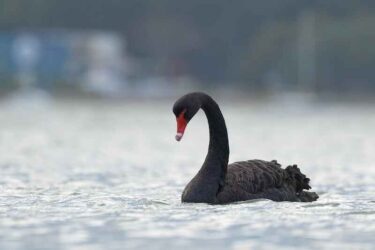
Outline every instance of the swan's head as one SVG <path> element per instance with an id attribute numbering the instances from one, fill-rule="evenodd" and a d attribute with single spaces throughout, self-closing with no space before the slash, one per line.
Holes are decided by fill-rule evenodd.
<path id="1" fill-rule="evenodd" d="M 198 97 L 195 93 L 191 93 L 181 97 L 181 98 L 176 101 L 173 107 L 173 111 L 176 117 L 177 125 L 177 129 L 176 140 L 179 141 L 181 140 L 184 134 L 185 130 L 186 127 L 189 122 L 199 110 L 201 105 Z"/>

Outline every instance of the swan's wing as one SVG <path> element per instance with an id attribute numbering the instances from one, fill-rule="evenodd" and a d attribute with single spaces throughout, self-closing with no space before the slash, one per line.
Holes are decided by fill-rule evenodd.
<path id="1" fill-rule="evenodd" d="M 235 190 L 240 190 L 247 193 L 254 194 L 265 192 L 267 190 L 275 188 L 279 188 L 283 186 L 288 183 L 290 178 L 286 170 L 282 169 L 280 164 L 275 161 L 270 162 L 259 160 L 248 160 L 250 161 L 236 162 L 228 165 L 228 167 L 225 184 L 227 188 L 228 187 Z"/>
<path id="2" fill-rule="evenodd" d="M 275 161 L 270 162 L 259 160 L 249 160 L 251 161 L 238 162 L 228 165 L 227 173 L 224 186 L 219 191 L 217 195 L 217 203 L 226 203 L 254 199 L 268 199 L 276 201 L 303 201 L 308 202 L 318 200 L 318 195 L 313 192 L 306 192 L 305 189 L 310 189 L 309 180 L 305 175 L 300 172 L 299 168 L 295 165 L 282 169 L 280 164 Z"/>

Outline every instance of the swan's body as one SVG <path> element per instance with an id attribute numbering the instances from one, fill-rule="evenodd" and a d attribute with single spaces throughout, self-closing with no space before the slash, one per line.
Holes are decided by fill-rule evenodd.
<path id="1" fill-rule="evenodd" d="M 217 103 L 209 96 L 203 93 L 190 93 L 180 98 L 174 105 L 173 110 L 177 118 L 178 128 L 176 138 L 178 141 L 182 138 L 186 125 L 192 118 L 200 108 L 204 110 L 208 120 L 210 133 L 210 142 L 208 152 L 204 163 L 197 175 L 191 180 L 184 190 L 182 196 L 182 202 L 189 202 L 219 204 L 256 199 L 269 199 L 275 201 L 292 201 L 309 202 L 317 200 L 318 196 L 316 193 L 304 191 L 306 189 L 310 189 L 308 178 L 300 172 L 296 165 L 290 166 L 284 169 L 275 161 L 270 162 L 258 160 L 253 160 L 233 163 L 228 165 L 229 151 L 229 147 L 227 131 L 224 119 Z"/>

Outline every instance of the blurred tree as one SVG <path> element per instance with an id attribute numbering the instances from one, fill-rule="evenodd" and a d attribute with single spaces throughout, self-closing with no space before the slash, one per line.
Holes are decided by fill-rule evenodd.
<path id="1" fill-rule="evenodd" d="M 265 0 L 239 0 L 235 2 L 229 2 L 225 0 L 193 0 L 187 1 L 165 0 L 82 0 L 78 1 L 68 0 L 0 0 L 0 30 L 27 29 L 37 30 L 62 28 L 79 30 L 94 29 L 102 29 L 122 32 L 127 38 L 129 51 L 133 56 L 151 59 L 157 64 L 172 65 L 185 65 L 178 70 L 179 74 L 189 74 L 198 79 L 206 82 L 241 83 L 245 86 L 263 86 L 271 74 L 282 84 L 297 85 L 298 53 L 298 15 L 307 10 L 313 11 L 317 18 L 315 29 L 316 38 L 316 80 L 319 88 L 332 88 L 333 85 L 345 88 L 345 82 L 355 82 L 375 89 L 374 58 L 375 30 L 373 26 L 375 19 L 375 1 L 371 0 L 315 0 Z M 169 71 L 165 67 L 160 67 L 160 75 Z"/>

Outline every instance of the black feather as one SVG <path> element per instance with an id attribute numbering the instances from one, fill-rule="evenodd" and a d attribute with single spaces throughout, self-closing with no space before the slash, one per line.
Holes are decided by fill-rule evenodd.
<path id="1" fill-rule="evenodd" d="M 177 117 L 181 110 L 186 110 L 187 117 L 184 117 L 189 121 L 197 113 L 200 108 L 204 110 L 208 120 L 210 133 L 210 140 L 209 149 L 204 163 L 197 175 L 193 178 L 185 188 L 182 195 L 182 202 L 199 202 L 219 204 L 262 198 L 269 199 L 275 201 L 295 201 L 308 202 L 315 201 L 319 196 L 315 193 L 303 191 L 310 189 L 309 180 L 299 169 L 296 165 L 290 166 L 283 170 L 280 164 L 275 160 L 269 162 L 260 160 L 253 160 L 233 163 L 228 165 L 229 151 L 229 145 L 227 131 L 224 118 L 217 103 L 209 96 L 203 93 L 190 93 L 177 100 L 174 106 L 173 111 Z"/>
<path id="2" fill-rule="evenodd" d="M 310 189 L 309 180 L 305 175 L 300 172 L 299 168 L 295 165 L 282 169 L 280 165 L 275 161 L 270 162 L 259 160 L 249 160 L 251 161 L 238 162 L 228 165 L 225 185 L 221 192 L 218 193 L 216 203 L 227 203 L 235 201 L 246 200 L 257 198 L 263 198 L 278 201 L 299 201 L 308 202 L 315 201 L 319 196 L 315 193 L 308 193 L 302 190 L 306 189 Z"/>

